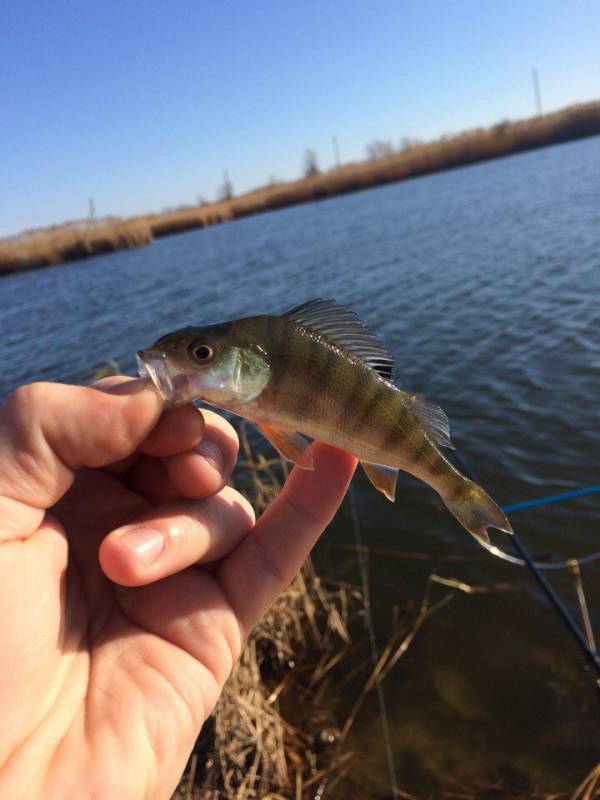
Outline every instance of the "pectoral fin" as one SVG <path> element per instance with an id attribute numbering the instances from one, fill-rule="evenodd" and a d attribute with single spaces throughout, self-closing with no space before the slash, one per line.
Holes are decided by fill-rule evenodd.
<path id="1" fill-rule="evenodd" d="M 296 464 L 301 468 L 311 470 L 313 469 L 313 460 L 309 448 L 309 441 L 299 433 L 280 430 L 264 424 L 256 424 L 259 430 L 278 452 L 282 457 Z"/>
<path id="2" fill-rule="evenodd" d="M 395 502 L 395 494 L 398 475 L 398 469 L 393 468 L 386 466 L 369 462 L 361 461 L 361 464 L 367 476 L 375 488 L 382 492 L 390 501 Z"/>

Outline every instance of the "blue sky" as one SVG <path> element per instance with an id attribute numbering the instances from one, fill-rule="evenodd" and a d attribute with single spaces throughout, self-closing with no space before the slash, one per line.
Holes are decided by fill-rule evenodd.
<path id="1" fill-rule="evenodd" d="M 600 2 L 538 0 L 371 2 L 203 2 L 42 0 L 4 0 L 0 20 L 0 235 L 30 227 L 86 216 L 88 196 L 94 198 L 98 214 L 130 215 L 215 197 L 226 168 L 237 192 L 265 183 L 272 175 L 284 180 L 299 175 L 305 147 L 316 149 L 322 167 L 333 165 L 332 134 L 337 134 L 343 160 L 361 159 L 366 143 L 377 137 L 398 141 L 404 136 L 426 138 L 533 113 L 531 66 L 539 70 L 544 110 L 600 97 Z"/>

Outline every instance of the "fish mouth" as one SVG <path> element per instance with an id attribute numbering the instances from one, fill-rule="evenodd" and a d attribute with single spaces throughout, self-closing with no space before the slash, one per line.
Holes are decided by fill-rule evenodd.
<path id="1" fill-rule="evenodd" d="M 141 350 L 136 353 L 136 360 L 140 377 L 145 378 L 149 378 L 157 389 L 164 401 L 170 405 L 177 404 L 178 395 L 181 391 L 181 381 L 182 375 L 174 374 L 165 354 L 154 350 L 151 349 L 147 350 Z"/>

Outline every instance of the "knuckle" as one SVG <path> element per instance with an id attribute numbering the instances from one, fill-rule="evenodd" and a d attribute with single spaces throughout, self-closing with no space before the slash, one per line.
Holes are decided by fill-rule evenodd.
<path id="1" fill-rule="evenodd" d="M 49 384 L 42 382 L 38 382 L 20 386 L 9 395 L 6 401 L 6 408 L 9 414 L 13 419 L 21 417 L 29 417 L 39 409 L 43 404 L 44 400 L 48 393 Z"/>
<path id="2" fill-rule="evenodd" d="M 196 505 L 191 516 L 192 517 L 195 529 L 199 529 L 205 532 L 214 530 L 215 526 L 215 521 L 214 516 L 205 502 L 201 505 Z"/>
<path id="3" fill-rule="evenodd" d="M 196 424 L 200 423 L 199 424 L 200 428 L 203 434 L 206 427 L 206 422 L 205 417 L 202 410 L 190 404 L 190 413 L 193 413 Z"/>
<path id="4" fill-rule="evenodd" d="M 223 432 L 233 447 L 235 448 L 236 452 L 239 447 L 239 438 L 237 433 L 235 429 L 232 424 L 225 419 L 221 417 L 221 423 Z"/>
<path id="5" fill-rule="evenodd" d="M 210 410 L 203 409 L 201 413 L 204 419 L 206 431 L 206 438 L 211 438 L 223 449 L 227 458 L 233 465 L 237 459 L 239 448 L 239 440 L 238 435 L 234 427 L 222 416 Z"/>
<path id="6" fill-rule="evenodd" d="M 206 619 L 199 615 L 192 620 L 196 642 L 203 644 L 201 656 L 202 662 L 212 675 L 217 685 L 222 686 L 225 682 L 241 649 L 239 629 L 235 630 L 232 624 L 226 626 L 224 622 L 220 620 L 218 626 L 213 623 L 208 625 Z"/>
<path id="7" fill-rule="evenodd" d="M 240 493 L 232 487 L 226 486 L 220 493 L 221 498 L 225 501 L 229 509 L 229 513 L 235 517 L 240 525 L 249 528 L 253 527 L 255 523 L 255 512 L 253 507 L 249 501 Z"/>
<path id="8" fill-rule="evenodd" d="M 291 514 L 298 520 L 298 525 L 304 527 L 307 522 L 316 528 L 320 529 L 324 529 L 327 525 L 328 520 L 322 517 L 311 508 L 302 503 L 294 496 L 290 493 L 286 492 L 283 496 L 283 500 Z"/>
<path id="9" fill-rule="evenodd" d="M 281 562 L 276 555 L 268 545 L 259 535 L 250 539 L 253 548 L 260 565 L 259 574 L 266 576 L 277 586 L 283 587 L 288 585 L 293 578 L 293 574 L 289 574 L 282 566 Z"/>
<path id="10" fill-rule="evenodd" d="M 7 424 L 4 433 L 8 440 L 10 449 L 10 457 L 0 464 L 0 473 L 8 491 L 16 496 L 34 495 L 41 504 L 47 502 L 53 487 L 54 471 L 50 465 L 52 460 L 52 452 L 43 433 L 43 408 L 53 385 L 40 382 L 21 386 L 8 396 L 4 404 L 3 415 Z"/>
<path id="11" fill-rule="evenodd" d="M 255 523 L 255 517 L 254 510 L 249 502 L 233 488 L 225 486 L 219 493 L 196 504 L 193 511 L 194 526 L 196 529 L 200 528 L 211 536 L 220 536 L 225 533 L 246 532 L 252 529 Z"/>

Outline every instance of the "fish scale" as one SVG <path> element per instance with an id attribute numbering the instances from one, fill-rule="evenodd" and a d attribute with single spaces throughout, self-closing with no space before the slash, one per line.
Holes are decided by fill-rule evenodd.
<path id="1" fill-rule="evenodd" d="M 488 542 L 487 527 L 513 533 L 507 518 L 490 496 L 478 485 L 460 473 L 439 448 L 452 447 L 446 414 L 438 407 L 393 385 L 392 379 L 393 357 L 379 340 L 350 310 L 332 300 L 316 299 L 278 316 L 262 315 L 214 325 L 184 328 L 161 337 L 152 347 L 137 353 L 140 374 L 151 377 L 167 404 L 176 405 L 199 400 L 237 414 L 254 423 L 284 457 L 307 469 L 312 468 L 312 458 L 304 434 L 354 454 L 361 462 L 370 481 L 392 501 L 395 495 L 398 470 L 406 471 L 430 485 L 439 494 L 451 513 L 473 536 Z"/>

